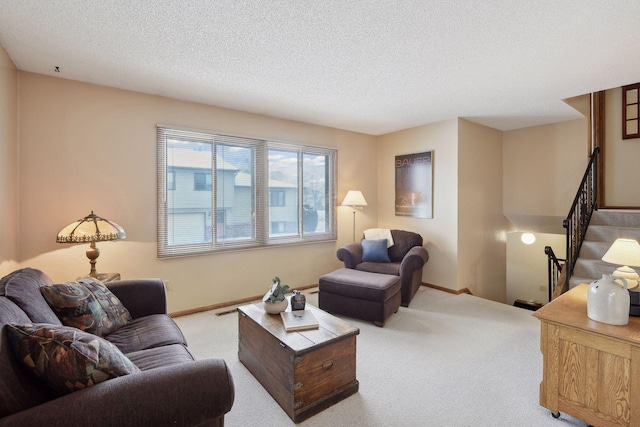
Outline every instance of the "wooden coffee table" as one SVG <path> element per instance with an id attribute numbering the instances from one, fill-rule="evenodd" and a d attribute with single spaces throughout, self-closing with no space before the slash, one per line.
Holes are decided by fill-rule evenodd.
<path id="1" fill-rule="evenodd" d="M 239 307 L 239 359 L 277 402 L 294 422 L 298 423 L 358 391 L 359 383 L 356 378 L 356 337 L 359 333 L 359 329 L 309 304 L 305 308 L 312 311 L 320 326 L 316 329 L 292 332 L 286 332 L 279 314 L 274 315 L 265 313 L 260 302 Z"/>

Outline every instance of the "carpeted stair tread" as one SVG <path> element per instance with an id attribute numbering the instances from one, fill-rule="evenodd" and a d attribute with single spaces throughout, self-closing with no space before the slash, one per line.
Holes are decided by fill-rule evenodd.
<path id="1" fill-rule="evenodd" d="M 640 211 L 634 211 L 598 210 L 593 213 L 590 223 L 590 225 L 606 225 L 618 227 L 638 227 L 639 225 Z"/>
<path id="2" fill-rule="evenodd" d="M 601 259 L 604 255 L 611 245 L 609 242 L 591 241 L 585 240 L 581 248 L 580 252 L 579 257 L 585 259 Z"/>
<path id="3" fill-rule="evenodd" d="M 585 238 L 584 240 L 606 242 L 612 242 L 619 238 L 626 238 L 640 240 L 640 228 L 626 227 L 617 227 L 606 225 L 589 225 Z"/>
<path id="4" fill-rule="evenodd" d="M 569 289 L 581 283 L 589 283 L 601 278 L 603 274 L 611 274 L 618 266 L 602 261 L 602 257 L 617 238 L 628 238 L 640 241 L 640 211 L 602 210 L 598 210 L 593 213 L 589 226 L 571 277 L 569 281 Z"/>

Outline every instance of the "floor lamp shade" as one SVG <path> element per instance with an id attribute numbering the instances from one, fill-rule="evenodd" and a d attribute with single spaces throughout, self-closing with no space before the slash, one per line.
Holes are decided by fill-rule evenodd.
<path id="1" fill-rule="evenodd" d="M 349 190 L 343 201 L 341 205 L 344 206 L 351 206 L 353 211 L 353 241 L 355 241 L 355 215 L 357 210 L 362 208 L 363 206 L 367 206 L 367 203 L 361 191 L 357 190 Z"/>
<path id="2" fill-rule="evenodd" d="M 72 223 L 63 228 L 58 234 L 56 240 L 59 243 L 90 243 L 90 249 L 85 252 L 90 261 L 91 269 L 89 275 L 99 280 L 102 280 L 108 275 L 104 274 L 98 274 L 95 267 L 96 260 L 100 253 L 99 249 L 96 247 L 95 242 L 102 241 L 106 241 L 121 240 L 126 238 L 126 234 L 123 228 L 117 224 L 107 219 L 97 216 L 92 210 L 91 214 Z"/>

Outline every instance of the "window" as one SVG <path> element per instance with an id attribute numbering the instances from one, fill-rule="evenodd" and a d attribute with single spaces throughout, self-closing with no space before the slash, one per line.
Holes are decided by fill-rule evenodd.
<path id="1" fill-rule="evenodd" d="M 272 190 L 274 189 L 270 190 L 270 206 L 273 207 L 284 207 L 285 205 L 285 191 L 283 190 Z"/>
<path id="2" fill-rule="evenodd" d="M 194 175 L 194 191 L 212 191 L 212 180 L 211 182 L 212 175 L 210 172 L 206 173 L 200 172 L 194 172 L 193 177 Z"/>
<path id="3" fill-rule="evenodd" d="M 634 84 L 622 87 L 622 94 L 623 98 L 622 105 L 623 116 L 622 129 L 622 138 L 627 139 L 640 138 L 640 83 Z"/>
<path id="4" fill-rule="evenodd" d="M 167 174 L 167 189 L 170 190 L 175 190 L 175 173 L 171 170 L 169 170 Z"/>
<path id="5" fill-rule="evenodd" d="M 221 251 L 332 240 L 336 238 L 335 205 L 336 150 L 270 141 L 187 131 L 158 127 L 158 257 L 180 256 Z"/>

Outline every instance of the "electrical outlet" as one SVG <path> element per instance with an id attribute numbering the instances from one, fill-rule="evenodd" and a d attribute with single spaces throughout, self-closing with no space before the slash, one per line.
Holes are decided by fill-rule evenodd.
<path id="1" fill-rule="evenodd" d="M 542 291 L 546 292 L 548 288 L 547 289 L 547 285 L 540 285 L 539 288 L 540 291 Z"/>

